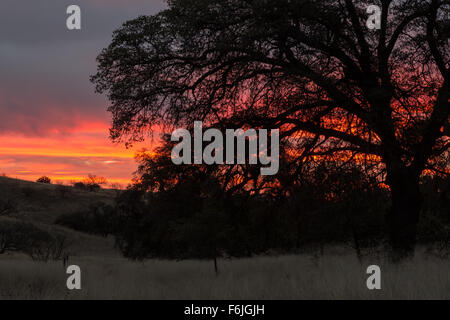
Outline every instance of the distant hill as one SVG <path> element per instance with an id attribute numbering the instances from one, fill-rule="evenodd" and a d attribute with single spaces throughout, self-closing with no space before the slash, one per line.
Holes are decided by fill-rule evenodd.
<path id="1" fill-rule="evenodd" d="M 0 177 L 0 219 L 12 219 L 31 223 L 38 227 L 51 233 L 54 232 L 64 233 L 71 244 L 71 253 L 78 255 L 118 255 L 113 248 L 114 241 L 111 237 L 107 238 L 98 237 L 69 229 L 54 224 L 55 220 L 60 216 L 64 214 L 81 212 L 98 203 L 113 204 L 114 199 L 117 194 L 117 190 L 100 190 L 96 192 L 91 192 L 69 186 L 50 184 L 38 183 L 4 177 Z M 11 208 L 2 214 L 2 207 Z"/>

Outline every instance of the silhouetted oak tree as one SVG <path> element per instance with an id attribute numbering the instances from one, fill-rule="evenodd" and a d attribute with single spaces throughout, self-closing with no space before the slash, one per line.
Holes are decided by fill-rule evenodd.
<path id="1" fill-rule="evenodd" d="M 126 23 L 114 33 L 112 43 L 98 56 L 98 73 L 92 77 L 98 92 L 107 94 L 111 102 L 109 109 L 113 117 L 111 136 L 113 140 L 130 143 L 143 138 L 156 127 L 192 126 L 193 120 L 200 120 L 216 126 L 280 128 L 282 138 L 290 142 L 293 150 L 304 150 L 299 154 L 343 157 L 350 155 L 359 159 L 373 159 L 380 164 L 392 196 L 391 228 L 390 241 L 397 253 L 411 253 L 414 248 L 416 231 L 421 205 L 418 177 L 426 170 L 433 167 L 449 147 L 449 118 L 450 54 L 449 31 L 450 4 L 448 0 L 373 0 L 367 1 L 327 0 L 168 0 L 169 8 L 153 16 L 143 16 Z M 381 8 L 381 30 L 371 30 L 366 27 L 367 7 L 374 4 Z M 448 174 L 448 157 L 442 169 Z"/>

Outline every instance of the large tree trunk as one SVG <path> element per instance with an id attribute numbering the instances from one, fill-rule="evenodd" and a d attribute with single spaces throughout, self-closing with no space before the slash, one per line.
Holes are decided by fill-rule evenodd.
<path id="1" fill-rule="evenodd" d="M 389 236 L 394 258 L 399 259 L 405 258 L 413 255 L 415 248 L 417 232 L 417 228 L 422 202 L 419 186 L 419 178 L 420 174 L 402 165 L 400 166 L 388 167 L 387 181 L 391 189 L 392 205 L 389 217 Z"/>

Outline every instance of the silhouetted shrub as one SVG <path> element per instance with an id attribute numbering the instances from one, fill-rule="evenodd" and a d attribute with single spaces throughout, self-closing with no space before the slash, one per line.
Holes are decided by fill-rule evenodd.
<path id="1" fill-rule="evenodd" d="M 97 177 L 99 176 L 89 174 L 87 178 L 85 179 L 84 183 L 88 191 L 92 192 L 96 192 L 100 190 L 102 185 L 105 185 L 107 182 L 106 178 L 102 177 Z"/>
<path id="2" fill-rule="evenodd" d="M 100 190 L 101 188 L 102 187 L 98 184 L 94 183 L 90 183 L 86 185 L 87 190 L 91 192 L 96 192 Z"/>
<path id="3" fill-rule="evenodd" d="M 77 182 L 73 184 L 73 187 L 77 189 L 84 190 L 88 189 L 87 188 L 86 185 L 82 182 Z"/>
<path id="4" fill-rule="evenodd" d="M 160 177 L 157 171 L 145 171 L 139 182 L 119 195 L 113 222 L 117 246 L 126 257 L 137 259 L 159 257 L 175 259 L 194 258 L 214 259 L 218 256 L 230 256 L 239 257 L 270 252 L 296 252 L 313 248 L 320 253 L 325 245 L 343 245 L 352 247 L 360 258 L 367 254 L 381 250 L 388 242 L 388 231 L 387 218 L 391 200 L 389 190 L 374 176 L 353 164 L 322 163 L 305 169 L 300 180 L 291 186 L 288 193 L 281 187 L 270 192 L 253 193 L 242 191 L 231 193 L 223 192 L 220 182 L 205 171 L 191 169 L 172 177 L 166 166 Z M 429 243 L 448 253 L 450 247 L 450 222 L 448 180 L 437 177 L 428 178 L 424 177 L 422 183 L 425 211 L 419 224 L 418 238 L 421 243 Z"/>
<path id="5" fill-rule="evenodd" d="M 43 176 L 39 178 L 36 181 L 36 182 L 41 183 L 49 184 L 51 183 L 51 179 L 50 178 L 46 176 Z"/>
<path id="6" fill-rule="evenodd" d="M 97 177 L 99 176 L 89 174 L 88 177 L 81 182 L 77 182 L 73 184 L 74 187 L 78 189 L 85 190 L 92 192 L 96 192 L 100 190 L 102 185 L 106 184 L 107 180 L 103 177 Z"/>
<path id="7" fill-rule="evenodd" d="M 75 230 L 85 232 L 87 233 L 100 235 L 105 237 L 109 234 L 113 233 L 115 214 L 115 209 L 108 205 L 101 203 L 91 206 L 88 210 L 79 212 L 61 215 L 55 221 L 55 223 Z"/>
<path id="8" fill-rule="evenodd" d="M 60 259 L 63 253 L 66 249 L 66 238 L 61 234 L 52 235 L 46 231 L 40 229 L 30 223 L 8 220 L 2 220 L 0 223 L 0 255 L 8 251 L 22 252 L 28 254 L 33 260 L 46 261 L 50 259 Z"/>

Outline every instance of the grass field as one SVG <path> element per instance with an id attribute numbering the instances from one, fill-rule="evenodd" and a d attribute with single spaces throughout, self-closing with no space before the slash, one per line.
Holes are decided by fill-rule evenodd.
<path id="1" fill-rule="evenodd" d="M 115 250 L 113 237 L 103 238 L 68 229 L 54 224 L 55 219 L 62 214 L 71 213 L 83 210 L 98 202 L 113 203 L 116 192 L 112 190 L 103 190 L 94 193 L 72 188 L 64 195 L 58 192 L 58 186 L 34 183 L 0 176 L 0 200 L 12 200 L 17 206 L 16 211 L 7 218 L 31 223 L 51 233 L 56 231 L 64 233 L 70 242 L 70 264 L 80 265 L 82 273 L 82 291 L 69 291 L 66 287 L 66 274 L 61 262 L 36 262 L 24 255 L 13 253 L 0 255 L 0 299 L 450 299 L 450 261 L 419 253 L 415 259 L 399 265 L 393 265 L 378 257 L 366 258 L 361 263 L 352 251 L 341 248 L 327 248 L 324 255 L 318 258 L 307 254 L 287 256 L 258 257 L 245 259 L 219 260 L 219 275 L 215 275 L 212 261 L 171 261 L 149 260 L 142 263 L 126 260 Z M 369 291 L 366 286 L 366 267 L 373 264 L 381 265 L 382 291 Z"/>
<path id="2" fill-rule="evenodd" d="M 90 192 L 70 187 L 67 188 L 67 192 L 63 195 L 59 192 L 60 185 L 36 183 L 0 176 L 0 203 L 6 201 L 12 201 L 15 207 L 15 211 L 5 217 L 0 215 L 0 222 L 6 218 L 13 220 L 30 223 L 52 234 L 56 232 L 63 234 L 67 237 L 67 242 L 70 243 L 70 253 L 77 255 L 109 255 L 114 254 L 114 240 L 110 238 L 106 238 L 95 236 L 80 232 L 54 224 L 55 219 L 64 214 L 76 213 L 87 209 L 91 206 L 98 203 L 113 204 L 116 191 L 112 190 L 101 190 L 98 192 Z"/>
<path id="3" fill-rule="evenodd" d="M 429 256 L 420 255 L 413 260 L 399 265 L 392 265 L 374 258 L 368 258 L 361 263 L 351 254 L 330 254 L 317 259 L 307 255 L 267 257 L 219 261 L 220 274 L 216 276 L 211 261 L 171 261 L 149 260 L 145 262 L 133 262 L 117 257 L 74 258 L 70 263 L 80 265 L 82 272 L 82 289 L 78 291 L 69 291 L 66 287 L 66 275 L 61 263 L 52 262 L 46 263 L 33 262 L 24 257 L 13 257 L 3 256 L 0 260 L 0 299 L 450 299 L 450 284 L 449 261 Z M 379 264 L 381 268 L 382 289 L 369 291 L 366 286 L 366 267 L 371 264 Z"/>

